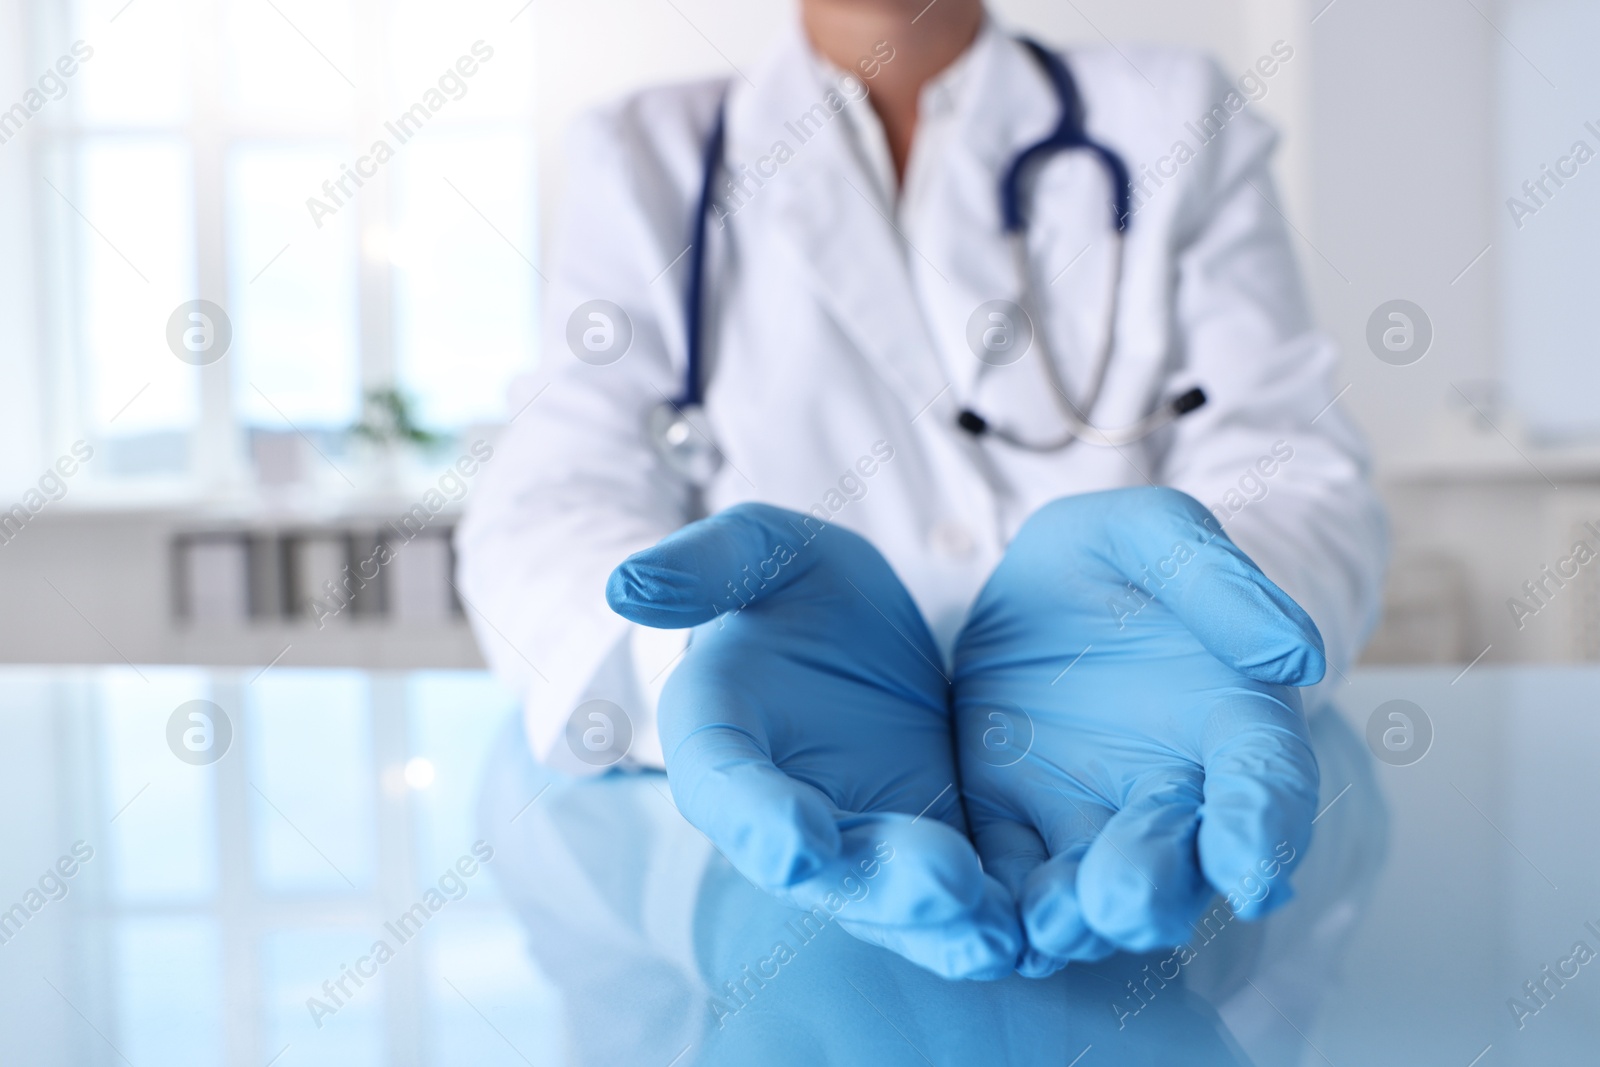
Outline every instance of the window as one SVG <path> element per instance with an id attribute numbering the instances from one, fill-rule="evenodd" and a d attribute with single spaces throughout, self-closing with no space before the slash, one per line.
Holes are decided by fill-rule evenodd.
<path id="1" fill-rule="evenodd" d="M 166 479 L 213 487 L 326 475 L 331 486 L 360 485 L 361 452 L 346 442 L 372 390 L 399 389 L 422 427 L 449 436 L 500 420 L 509 379 L 534 359 L 537 298 L 531 18 L 513 18 L 517 6 L 473 0 L 446 5 L 409 0 L 40 0 L 32 5 L 32 68 L 73 72 L 51 77 L 21 144 L 32 155 L 44 386 L 50 398 L 44 429 L 48 442 L 89 439 L 97 449 L 91 478 Z M 282 477 L 285 444 L 306 454 Z M 339 471 L 316 470 L 326 457 Z"/>
<path id="2" fill-rule="evenodd" d="M 1600 8 L 1583 0 L 1536 0 L 1505 7 L 1503 26 L 1508 39 L 1520 42 L 1538 65 L 1521 52 L 1503 48 L 1498 54 L 1499 160 L 1496 246 L 1502 250 L 1501 321 L 1503 376 L 1513 405 L 1537 443 L 1593 441 L 1600 433 L 1594 398 L 1600 388 L 1592 262 L 1600 225 L 1600 116 L 1583 106 L 1600 92 L 1600 75 L 1585 46 L 1600 32 Z"/>

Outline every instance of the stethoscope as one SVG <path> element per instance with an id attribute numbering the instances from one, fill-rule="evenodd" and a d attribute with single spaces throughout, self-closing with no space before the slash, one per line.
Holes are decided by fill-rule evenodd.
<path id="1" fill-rule="evenodd" d="M 1130 221 L 1131 193 L 1128 168 L 1117 153 L 1087 135 L 1075 84 L 1063 59 L 1033 40 L 1019 39 L 1046 73 L 1060 106 L 1057 127 L 1046 137 L 1018 152 L 1000 178 L 999 201 L 1003 229 L 1013 248 L 1021 278 L 1028 278 L 1022 186 L 1030 170 L 1058 152 L 1087 150 L 1099 161 L 1111 190 L 1112 232 L 1111 292 L 1105 318 L 1102 344 L 1081 407 L 1072 403 L 1055 361 L 1045 351 L 1041 359 L 1067 428 L 1065 435 L 1055 440 L 1030 441 L 965 407 L 959 412 L 955 424 L 975 438 L 991 437 L 1021 450 L 1040 454 L 1060 450 L 1078 440 L 1112 448 L 1134 443 L 1206 403 L 1205 393 L 1197 387 L 1165 402 L 1143 418 L 1127 426 L 1106 430 L 1091 425 L 1080 413 L 1094 410 L 1114 349 L 1126 232 Z M 716 175 L 721 165 L 725 136 L 725 102 L 719 108 L 704 150 L 701 187 L 689 256 L 689 279 L 685 296 L 686 350 L 684 391 L 679 398 L 659 404 L 648 417 L 651 440 L 665 464 L 694 484 L 705 485 L 723 462 L 704 417 L 702 367 L 707 231 L 714 204 Z"/>

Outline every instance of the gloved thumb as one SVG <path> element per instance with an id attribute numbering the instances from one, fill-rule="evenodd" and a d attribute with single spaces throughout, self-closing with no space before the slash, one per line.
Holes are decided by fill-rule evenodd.
<path id="1" fill-rule="evenodd" d="M 1326 664 L 1322 638 L 1308 614 L 1265 575 L 1251 559 L 1234 544 L 1206 508 L 1187 494 L 1169 488 L 1141 487 L 1086 494 L 1055 501 L 1039 512 L 1040 533 L 1052 543 L 1088 543 L 1126 587 L 1131 602 L 1160 600 L 1217 659 L 1255 681 L 1294 686 L 1312 685 L 1322 678 Z M 1016 541 L 1032 537 L 1032 518 Z"/>
<path id="2" fill-rule="evenodd" d="M 810 516 L 765 504 L 743 503 L 677 530 L 652 547 L 633 554 L 616 567 L 607 581 L 606 596 L 611 609 L 631 621 L 656 628 L 688 628 L 706 623 L 724 611 L 772 597 L 811 569 L 819 556 L 817 539 L 842 540 L 857 536 Z"/>

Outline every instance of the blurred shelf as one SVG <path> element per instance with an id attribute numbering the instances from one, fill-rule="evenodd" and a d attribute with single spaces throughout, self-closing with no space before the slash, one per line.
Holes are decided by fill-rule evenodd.
<path id="1" fill-rule="evenodd" d="M 1432 483 L 1548 483 L 1558 487 L 1568 483 L 1600 482 L 1600 442 L 1540 443 L 1529 439 L 1514 417 L 1497 415 L 1493 425 L 1480 418 L 1440 418 L 1431 425 L 1425 448 L 1396 455 L 1379 465 L 1377 474 L 1380 481 L 1395 484 Z"/>

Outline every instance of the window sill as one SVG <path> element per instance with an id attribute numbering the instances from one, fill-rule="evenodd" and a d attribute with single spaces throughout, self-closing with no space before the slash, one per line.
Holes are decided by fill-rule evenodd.
<path id="1" fill-rule="evenodd" d="M 69 484 L 67 495 L 46 505 L 40 516 L 95 518 L 127 517 L 164 518 L 187 523 L 222 523 L 252 526 L 277 526 L 303 524 L 330 524 L 398 518 L 420 503 L 430 491 L 439 493 L 447 501 L 434 517 L 459 517 L 466 493 L 455 496 L 441 488 L 436 480 L 411 479 L 379 489 L 353 489 L 349 486 L 311 483 L 288 486 L 246 486 L 228 490 L 208 489 L 191 482 L 168 481 L 88 482 Z"/>

